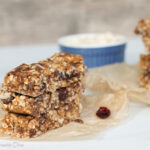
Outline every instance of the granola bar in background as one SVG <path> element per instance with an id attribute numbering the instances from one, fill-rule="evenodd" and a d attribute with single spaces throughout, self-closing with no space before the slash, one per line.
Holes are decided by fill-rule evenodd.
<path id="1" fill-rule="evenodd" d="M 143 71 L 141 75 L 139 77 L 139 83 L 140 87 L 146 88 L 146 89 L 150 90 L 150 19 L 141 19 L 138 23 L 137 28 L 136 26 L 135 32 L 136 34 L 140 34 L 142 35 L 142 39 L 145 46 L 148 54 L 144 55 L 143 53 L 140 57 L 140 64 L 139 62 L 140 67 Z"/>
<path id="2" fill-rule="evenodd" d="M 150 36 L 150 19 L 143 19 L 139 20 L 138 24 L 135 30 L 136 35 L 137 34 L 141 34 L 145 36 Z"/>

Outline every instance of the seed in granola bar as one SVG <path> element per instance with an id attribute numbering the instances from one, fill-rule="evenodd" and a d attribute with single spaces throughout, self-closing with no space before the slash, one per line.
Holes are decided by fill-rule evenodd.
<path id="1" fill-rule="evenodd" d="M 96 115 L 100 118 L 104 119 L 110 116 L 111 112 L 110 111 L 107 107 L 100 107 L 96 113 Z"/>
<path id="2" fill-rule="evenodd" d="M 5 104 L 7 104 L 11 103 L 14 98 L 12 95 L 9 99 L 4 99 L 1 101 Z"/>

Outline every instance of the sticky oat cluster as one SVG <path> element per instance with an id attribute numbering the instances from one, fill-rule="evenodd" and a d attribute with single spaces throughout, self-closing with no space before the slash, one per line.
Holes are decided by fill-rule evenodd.
<path id="1" fill-rule="evenodd" d="M 28 65 L 24 63 L 6 74 L 2 88 L 0 92 L 1 97 L 0 102 L 1 100 L 2 109 L 8 112 L 4 117 L 2 121 L 1 130 L 4 133 L 12 136 L 24 138 L 29 137 L 35 137 L 41 135 L 49 130 L 57 128 L 63 126 L 71 121 L 75 121 L 79 118 L 82 107 L 80 103 L 79 98 L 81 94 L 85 89 L 84 80 L 86 68 L 83 64 L 83 59 L 80 55 L 76 55 L 65 53 L 57 53 L 50 58 L 46 60 L 40 61 L 36 63 Z"/>
<path id="2" fill-rule="evenodd" d="M 139 78 L 140 84 L 140 86 L 150 90 L 150 19 L 143 19 L 139 21 L 137 26 L 135 30 L 136 35 L 137 34 L 141 34 L 142 35 L 142 39 L 144 44 L 146 48 L 146 50 L 148 54 L 144 55 L 143 53 L 140 57 L 140 66 L 143 71 Z"/>

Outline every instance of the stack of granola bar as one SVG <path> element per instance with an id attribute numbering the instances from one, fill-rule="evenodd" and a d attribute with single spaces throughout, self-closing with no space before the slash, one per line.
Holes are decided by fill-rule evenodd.
<path id="1" fill-rule="evenodd" d="M 1 130 L 6 134 L 14 136 L 23 138 L 28 137 L 36 137 L 49 130 L 60 127 L 66 124 L 79 118 L 82 107 L 79 100 L 80 94 L 85 90 L 84 80 L 86 68 L 83 64 L 83 59 L 80 55 L 76 55 L 65 53 L 59 53 L 54 55 L 50 58 L 31 65 L 23 64 L 14 69 L 8 73 L 5 77 L 1 92 L 1 104 L 3 109 L 8 112 L 4 117 L 2 121 Z"/>
<path id="2" fill-rule="evenodd" d="M 146 48 L 146 50 L 148 54 L 144 55 L 143 53 L 140 57 L 140 66 L 143 71 L 143 72 L 140 76 L 139 80 L 140 82 L 140 86 L 150 90 L 150 19 L 143 19 L 139 21 L 137 26 L 135 30 L 136 35 L 137 34 L 141 34 L 142 36 L 143 41 Z"/>

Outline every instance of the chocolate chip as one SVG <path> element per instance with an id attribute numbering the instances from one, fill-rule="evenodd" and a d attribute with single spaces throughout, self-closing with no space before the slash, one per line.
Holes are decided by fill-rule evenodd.
<path id="1" fill-rule="evenodd" d="M 1 101 L 5 104 L 7 104 L 11 103 L 14 98 L 12 95 L 9 99 L 4 99 Z"/>
<path id="2" fill-rule="evenodd" d="M 57 90 L 59 94 L 59 99 L 60 101 L 64 101 L 68 96 L 68 92 L 66 88 L 64 87 L 62 88 L 61 88 Z"/>
<path id="3" fill-rule="evenodd" d="M 54 73 L 54 76 L 58 78 L 60 80 L 70 80 L 71 78 L 80 76 L 80 73 L 78 72 L 73 71 L 72 74 L 66 74 L 68 73 L 64 74 L 63 73 L 58 71 L 57 69 Z"/>
<path id="4" fill-rule="evenodd" d="M 29 136 L 32 137 L 36 134 L 36 130 L 35 129 L 31 129 L 29 132 Z"/>
<path id="5" fill-rule="evenodd" d="M 41 115 L 42 118 L 46 119 L 46 115 L 47 114 L 43 113 Z"/>
<path id="6" fill-rule="evenodd" d="M 54 76 L 57 77 L 58 77 L 60 73 L 59 72 L 57 69 L 54 73 Z"/>
<path id="7" fill-rule="evenodd" d="M 21 96 L 23 94 L 17 93 L 15 92 L 16 97 L 17 96 Z"/>
<path id="8" fill-rule="evenodd" d="M 42 124 L 47 118 L 45 113 L 43 113 L 42 115 L 41 113 L 39 120 L 39 124 Z"/>
<path id="9" fill-rule="evenodd" d="M 60 73 L 60 75 L 59 79 L 62 80 L 66 80 L 66 76 L 62 73 Z"/>
<path id="10" fill-rule="evenodd" d="M 58 71 L 57 69 L 54 73 L 54 76 L 60 80 L 65 80 L 66 78 L 63 73 Z"/>
<path id="11" fill-rule="evenodd" d="M 65 74 L 66 78 L 66 80 L 69 80 L 73 78 L 74 77 L 79 77 L 80 75 L 80 73 L 73 71 L 72 74 L 68 75 L 69 74 Z"/>
<path id="12" fill-rule="evenodd" d="M 70 79 L 74 77 L 76 77 L 80 76 L 80 73 L 78 72 L 73 71 L 71 75 L 70 74 Z"/>
<path id="13" fill-rule="evenodd" d="M 20 129 L 19 127 L 17 131 L 20 133 L 23 133 L 24 132 L 23 128 L 20 127 Z"/>

